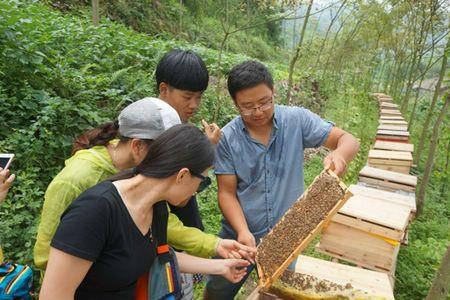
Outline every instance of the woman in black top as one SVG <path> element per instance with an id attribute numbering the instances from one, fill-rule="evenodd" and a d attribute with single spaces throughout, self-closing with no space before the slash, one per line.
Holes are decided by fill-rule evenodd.
<path id="1" fill-rule="evenodd" d="M 52 241 L 50 255 L 39 299 L 93 299 L 97 300 L 134 299 L 137 279 L 148 272 L 156 256 L 156 243 L 152 235 L 152 229 L 155 225 L 154 214 L 155 204 L 164 200 L 173 205 L 184 204 L 206 180 L 208 169 L 212 166 L 214 159 L 214 149 L 203 133 L 193 125 L 176 125 L 162 134 L 152 144 L 144 161 L 133 170 L 118 175 L 111 181 L 106 181 L 95 186 L 81 194 L 64 213 L 56 233 Z M 212 260 L 194 257 L 183 253 L 176 253 L 181 272 L 192 273 L 219 274 L 234 282 L 240 281 L 246 273 L 247 261 L 239 259 Z"/>

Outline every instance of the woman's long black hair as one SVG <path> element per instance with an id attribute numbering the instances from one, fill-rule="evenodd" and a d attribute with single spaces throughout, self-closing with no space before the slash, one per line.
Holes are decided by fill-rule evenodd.
<path id="1" fill-rule="evenodd" d="M 214 148 L 206 136 L 196 127 L 190 124 L 183 124 L 174 126 L 163 133 L 150 144 L 148 152 L 143 161 L 136 167 L 132 169 L 126 170 L 116 175 L 112 176 L 109 180 L 113 181 L 130 178 L 138 174 L 148 177 L 159 178 L 167 178 L 175 174 L 182 168 L 188 168 L 192 174 L 200 174 L 213 165 L 215 156 Z"/>

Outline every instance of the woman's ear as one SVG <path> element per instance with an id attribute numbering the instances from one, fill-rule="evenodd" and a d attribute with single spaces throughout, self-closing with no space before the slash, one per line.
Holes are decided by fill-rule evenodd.
<path id="1" fill-rule="evenodd" d="M 186 177 L 190 175 L 190 172 L 188 168 L 182 168 L 177 174 L 176 180 L 175 182 L 177 183 L 181 183 Z"/>
<path id="2" fill-rule="evenodd" d="M 148 148 L 145 142 L 139 139 L 132 139 L 130 142 L 131 151 L 133 158 L 134 162 L 135 160 L 136 165 L 140 163 L 144 159 L 148 152 Z"/>

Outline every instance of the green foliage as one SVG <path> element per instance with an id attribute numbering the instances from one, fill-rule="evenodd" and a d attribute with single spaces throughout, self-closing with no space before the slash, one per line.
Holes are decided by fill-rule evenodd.
<path id="1" fill-rule="evenodd" d="M 236 0 L 216 1 L 209 0 L 189 1 L 167 0 L 163 1 L 147 0 L 118 0 L 114 1 L 100 1 L 100 7 L 101 15 L 115 21 L 120 22 L 140 32 L 146 33 L 159 38 L 171 39 L 175 38 L 186 42 L 200 45 L 212 49 L 219 49 L 222 40 L 224 35 L 222 23 L 234 17 L 238 20 L 239 25 L 247 24 L 249 19 L 258 22 L 280 11 L 277 7 L 262 5 L 254 1 L 245 2 Z M 281 28 L 279 23 L 272 22 L 258 26 L 248 31 L 235 33 L 226 44 L 226 50 L 235 53 L 245 53 L 255 58 L 264 59 L 279 57 L 275 46 L 280 43 Z M 47 0 L 46 2 L 62 10 L 76 11 L 81 9 L 89 11 L 90 1 L 74 0 L 67 0 L 57 1 Z"/>
<path id="2" fill-rule="evenodd" d="M 428 198 L 421 216 L 411 224 L 409 233 L 410 244 L 406 247 L 401 248 L 397 265 L 395 293 L 397 299 L 424 299 L 428 292 L 431 283 L 440 264 L 443 255 L 450 241 L 450 224 L 448 216 L 444 216 L 450 207 L 447 202 L 447 207 L 440 203 L 435 203 L 436 199 L 432 196 Z"/>
<path id="3" fill-rule="evenodd" d="M 157 63 L 164 53 L 175 47 L 188 47 L 182 43 L 155 39 L 143 34 L 138 34 L 122 25 L 111 22 L 103 22 L 99 28 L 93 28 L 89 17 L 64 15 L 41 4 L 15 1 L 1 1 L 0 7 L 0 103 L 2 110 L 0 117 L 0 152 L 14 152 L 17 158 L 11 168 L 18 176 L 7 202 L 0 209 L 1 244 L 7 258 L 26 263 L 31 263 L 36 227 L 43 200 L 43 194 L 52 177 L 62 168 L 64 159 L 68 157 L 73 139 L 84 130 L 116 117 L 118 111 L 129 102 L 148 96 L 155 96 L 154 70 Z M 190 47 L 204 58 L 210 70 L 214 70 L 217 52 L 198 46 Z M 210 113 L 215 104 L 215 99 L 208 90 L 197 118 L 209 119 Z M 226 104 L 218 121 L 222 126 L 233 117 L 234 107 Z M 226 70 L 247 57 L 225 55 L 222 70 Z"/>

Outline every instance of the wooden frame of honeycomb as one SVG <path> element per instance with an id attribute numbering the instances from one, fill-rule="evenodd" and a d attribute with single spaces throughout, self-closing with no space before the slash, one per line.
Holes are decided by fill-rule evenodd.
<path id="1" fill-rule="evenodd" d="M 320 231 L 324 225 L 328 223 L 334 215 L 352 195 L 348 190 L 346 185 L 331 171 L 324 171 L 317 176 L 313 182 L 303 194 L 285 214 L 277 224 L 262 240 L 258 248 L 256 259 L 259 279 L 259 286 L 267 291 L 271 284 L 277 280 L 290 264 L 308 245 Z"/>

